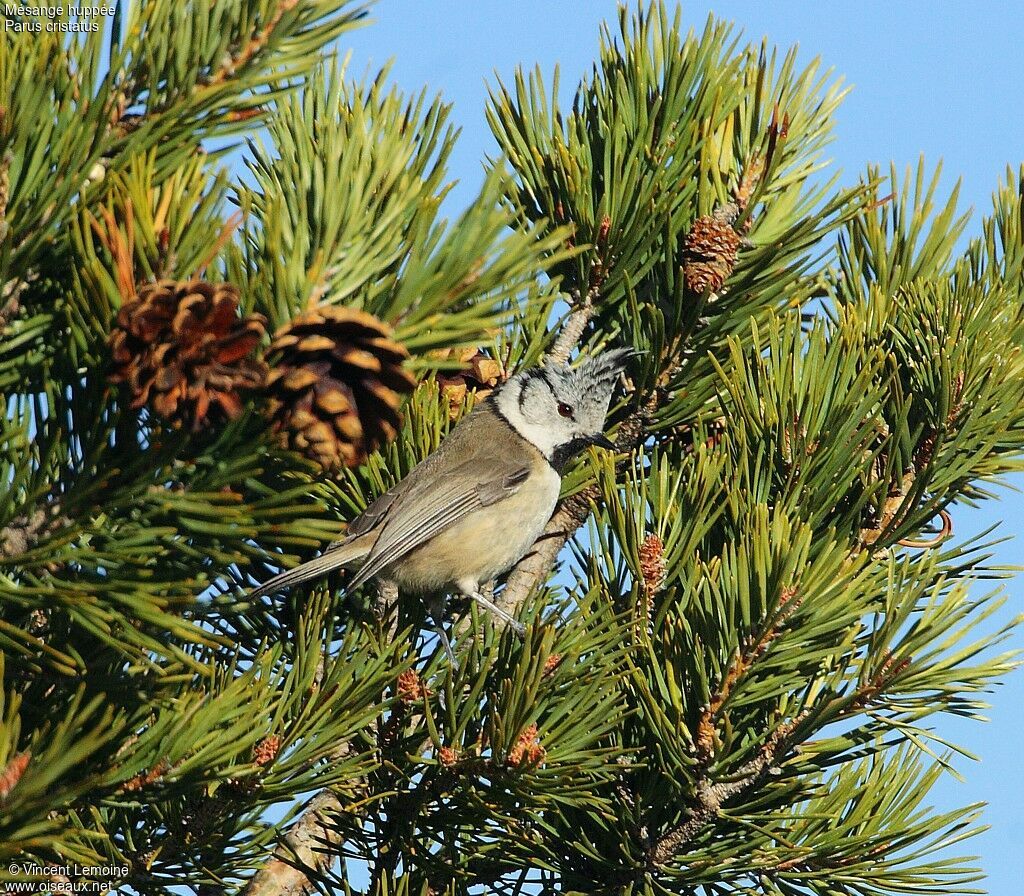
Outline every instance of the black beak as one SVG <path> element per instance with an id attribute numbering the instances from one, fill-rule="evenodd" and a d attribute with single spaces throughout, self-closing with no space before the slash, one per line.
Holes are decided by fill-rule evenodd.
<path id="1" fill-rule="evenodd" d="M 613 441 L 603 434 L 598 434 L 589 438 L 590 444 L 610 450 L 615 450 L 618 448 Z"/>

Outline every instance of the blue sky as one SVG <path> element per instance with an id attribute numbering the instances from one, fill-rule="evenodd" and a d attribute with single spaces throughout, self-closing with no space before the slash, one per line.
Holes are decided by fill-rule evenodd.
<path id="1" fill-rule="evenodd" d="M 685 4 L 685 25 L 700 27 L 710 12 L 735 22 L 752 41 L 764 35 L 781 48 L 798 43 L 805 63 L 817 55 L 853 88 L 837 118 L 831 156 L 851 184 L 868 163 L 914 165 L 922 153 L 929 163 L 944 160 L 944 189 L 962 177 L 961 203 L 983 213 L 990 208 L 990 195 L 1008 163 L 1015 168 L 1024 158 L 1024 116 L 1022 112 L 1024 21 L 1019 3 L 885 2 L 723 2 Z M 599 22 L 616 18 L 616 4 L 609 0 L 381 0 L 373 10 L 374 24 L 344 38 L 341 45 L 352 49 L 351 73 L 357 74 L 393 59 L 392 79 L 408 92 L 427 87 L 454 104 L 452 119 L 463 129 L 450 170 L 463 183 L 452 195 L 453 212 L 470 197 L 481 180 L 481 160 L 495 148 L 484 120 L 486 84 L 496 73 L 508 80 L 517 64 L 539 65 L 548 77 L 558 62 L 567 93 L 596 57 Z M 986 820 L 993 829 L 966 847 L 981 854 L 989 891 L 996 896 L 1016 896 L 1020 891 L 1019 852 L 1024 824 L 1024 776 L 1020 763 L 1020 710 L 1024 705 L 1024 675 L 1021 671 L 993 694 L 990 724 L 940 722 L 938 730 L 982 757 L 982 762 L 960 761 L 964 784 L 948 777 L 933 792 L 937 808 L 987 800 Z M 1004 519 L 1003 534 L 1012 535 L 1024 526 L 1024 501 L 1017 492 L 1004 491 L 1002 500 L 975 511 L 956 511 L 956 534 L 966 536 Z M 1024 610 L 1024 582 L 1016 580 L 1006 588 L 1010 598 L 1000 622 Z M 997 561 L 1019 565 L 1024 557 L 1019 536 L 997 549 Z M 1013 646 L 1024 649 L 1024 630 L 1014 635 Z M 1013 481 L 1024 488 L 1024 475 Z"/>

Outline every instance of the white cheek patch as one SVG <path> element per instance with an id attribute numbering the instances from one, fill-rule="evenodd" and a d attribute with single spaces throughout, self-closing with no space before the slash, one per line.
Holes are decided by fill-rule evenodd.
<path id="1" fill-rule="evenodd" d="M 499 410 L 512 428 L 520 435 L 536 447 L 547 458 L 551 457 L 557 444 L 562 441 L 562 434 L 556 432 L 554 427 L 547 427 L 528 420 L 521 412 L 518 405 L 518 396 L 502 393 L 497 404 Z"/>

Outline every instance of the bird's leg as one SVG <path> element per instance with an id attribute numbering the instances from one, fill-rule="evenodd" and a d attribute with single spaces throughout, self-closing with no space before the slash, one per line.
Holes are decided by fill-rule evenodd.
<path id="1" fill-rule="evenodd" d="M 475 601 L 488 612 L 502 621 L 508 626 L 522 639 L 525 637 L 525 626 L 506 611 L 491 600 L 478 591 L 472 591 L 467 593 L 471 599 Z"/>
<path id="2" fill-rule="evenodd" d="M 450 639 L 444 629 L 443 622 L 445 605 L 443 597 L 436 597 L 427 602 L 428 615 L 431 621 L 431 627 L 442 646 L 450 662 L 453 672 L 457 672 L 459 668 Z"/>

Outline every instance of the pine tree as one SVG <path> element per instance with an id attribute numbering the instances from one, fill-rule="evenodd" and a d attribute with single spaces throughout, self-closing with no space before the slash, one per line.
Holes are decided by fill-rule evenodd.
<path id="1" fill-rule="evenodd" d="M 447 893 L 484 892 L 866 894 L 970 892 L 979 874 L 955 847 L 979 828 L 979 806 L 938 814 L 925 801 L 954 752 L 929 727 L 940 712 L 976 717 L 988 689 L 1015 664 L 979 626 L 1002 602 L 984 543 L 955 537 L 957 508 L 983 500 L 1024 455 L 1024 173 L 1008 173 L 978 234 L 961 247 L 968 222 L 923 165 L 905 177 L 873 170 L 844 188 L 823 157 L 845 90 L 829 74 L 765 45 L 746 45 L 716 19 L 694 33 L 661 4 L 621 13 L 568 109 L 538 70 L 494 86 L 487 112 L 499 149 L 477 198 L 451 223 L 440 217 L 455 134 L 441 101 L 400 95 L 386 76 L 355 82 L 335 60 L 336 42 L 367 10 L 341 0 L 120 0 L 107 30 L 46 29 L 73 19 L 6 13 L 0 84 L 0 376 L 8 410 L 0 431 L 0 660 L 0 879 L 79 886 L 92 877 L 123 893 Z M 617 452 L 590 451 L 573 465 L 547 535 L 500 585 L 495 600 L 527 622 L 526 640 L 455 602 L 457 669 L 426 630 L 422 604 L 367 588 L 345 596 L 340 577 L 267 601 L 246 600 L 252 585 L 317 553 L 365 506 L 435 448 L 453 423 L 514 369 L 625 345 L 637 349 L 610 413 Z"/>

